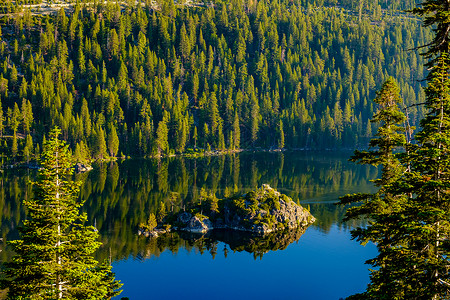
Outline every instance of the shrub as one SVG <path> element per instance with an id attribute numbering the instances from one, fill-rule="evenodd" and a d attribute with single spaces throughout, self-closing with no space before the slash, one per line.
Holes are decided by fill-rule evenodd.
<path id="1" fill-rule="evenodd" d="M 150 213 L 147 223 L 147 227 L 149 231 L 152 231 L 157 225 L 157 221 L 154 213 Z"/>

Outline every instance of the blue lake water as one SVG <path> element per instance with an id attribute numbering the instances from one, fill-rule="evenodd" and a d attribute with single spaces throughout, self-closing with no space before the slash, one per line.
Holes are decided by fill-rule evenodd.
<path id="1" fill-rule="evenodd" d="M 174 254 L 166 250 L 159 258 L 135 259 L 131 258 L 115 262 L 112 266 L 117 278 L 124 282 L 124 290 L 120 296 L 132 299 L 337 299 L 364 291 L 369 278 L 369 273 L 364 261 L 376 255 L 376 247 L 371 244 L 363 246 L 351 240 L 348 230 L 333 225 L 328 233 L 314 227 L 309 227 L 299 241 L 288 246 L 287 249 L 269 252 L 261 259 L 254 259 L 252 254 L 245 252 L 228 253 L 226 259 L 220 250 L 213 260 L 211 255 L 181 249 Z M 219 243 L 218 249 L 223 249 L 224 243 Z"/>
<path id="2" fill-rule="evenodd" d="M 124 284 L 122 294 L 116 298 L 145 299 L 339 299 L 363 291 L 369 281 L 369 266 L 363 263 L 376 255 L 376 247 L 371 244 L 363 246 L 350 238 L 350 230 L 355 226 L 364 226 L 364 221 L 355 221 L 350 224 L 341 222 L 346 208 L 333 205 L 345 193 L 370 192 L 375 190 L 370 180 L 377 176 L 378 171 L 375 167 L 361 166 L 348 162 L 349 153 L 312 153 L 308 152 L 246 153 L 192 159 L 176 157 L 158 160 L 128 160 L 112 163 L 105 163 L 95 166 L 93 171 L 76 176 L 83 181 L 80 197 L 86 201 L 82 209 L 88 213 L 88 222 L 98 228 L 103 245 L 96 253 L 96 260 L 110 259 L 117 278 Z M 268 184 L 310 210 L 318 220 L 301 235 L 285 235 L 284 242 L 274 248 L 272 244 L 256 253 L 247 252 L 244 245 L 225 239 L 198 236 L 186 238 L 175 234 L 167 238 L 151 239 L 137 236 L 138 224 L 147 220 L 149 213 L 155 213 L 160 202 L 164 202 L 169 210 L 177 211 L 198 200 L 201 188 L 220 197 L 233 193 L 244 193 L 263 184 Z M 17 238 L 17 227 L 25 217 L 21 202 L 32 194 L 29 180 L 33 180 L 33 174 L 27 171 L 13 170 L 0 173 L 1 189 L 0 193 L 1 237 L 5 240 Z M 0 243 L 0 256 L 2 261 L 10 260 L 11 252 Z"/>
<path id="3" fill-rule="evenodd" d="M 308 228 L 298 241 L 292 243 L 284 250 L 269 251 L 261 258 L 244 251 L 232 252 L 224 242 L 218 242 L 215 257 L 206 251 L 202 255 L 196 247 L 188 250 L 182 246 L 177 247 L 173 252 L 167 248 L 156 256 L 149 251 L 117 260 L 112 265 L 117 277 L 124 283 L 122 297 L 133 299 L 333 299 L 344 298 L 355 293 L 364 291 L 369 279 L 368 265 L 363 263 L 377 254 L 374 244 L 363 246 L 351 239 L 350 232 L 352 225 L 340 222 L 345 209 L 334 205 L 338 197 L 347 193 L 372 191 L 373 187 L 369 180 L 377 175 L 377 169 L 365 166 L 359 166 L 348 162 L 348 154 L 316 154 L 295 152 L 283 154 L 240 154 L 239 159 L 240 173 L 236 182 L 230 182 L 236 165 L 231 162 L 228 171 L 226 167 L 228 158 L 210 158 L 208 163 L 197 161 L 196 175 L 198 187 L 215 189 L 219 195 L 227 185 L 238 184 L 241 190 L 246 190 L 264 183 L 269 183 L 280 191 L 287 194 L 304 206 L 308 206 L 317 219 L 316 223 Z M 174 173 L 168 172 L 169 182 L 178 182 Z M 191 180 L 187 189 L 192 189 L 195 182 Z M 213 172 L 222 166 L 223 170 L 217 174 Z M 228 250 L 225 258 L 224 247 Z M 193 166 L 191 161 L 187 169 Z"/>

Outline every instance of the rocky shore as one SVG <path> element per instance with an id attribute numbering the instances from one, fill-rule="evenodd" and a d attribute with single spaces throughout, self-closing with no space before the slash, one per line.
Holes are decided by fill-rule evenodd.
<path id="1" fill-rule="evenodd" d="M 223 199 L 216 199 L 216 205 L 217 209 L 212 209 L 207 212 L 194 208 L 189 211 L 182 211 L 171 217 L 172 222 L 159 224 L 153 229 L 143 227 L 139 228 L 138 233 L 140 235 L 157 237 L 159 235 L 173 230 L 190 232 L 205 233 L 213 229 L 229 229 L 254 233 L 261 235 L 283 230 L 306 227 L 314 223 L 315 219 L 308 210 L 297 204 L 289 197 L 273 189 L 269 185 L 265 184 L 260 188 L 240 196 L 236 196 Z M 203 200 L 207 203 L 208 199 Z"/>

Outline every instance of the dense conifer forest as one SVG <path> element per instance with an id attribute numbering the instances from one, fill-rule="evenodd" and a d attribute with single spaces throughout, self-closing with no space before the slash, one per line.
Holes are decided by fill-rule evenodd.
<path id="1" fill-rule="evenodd" d="M 344 219 L 353 222 L 338 226 L 356 226 L 351 236 L 362 243 L 374 242 L 379 254 L 366 262 L 373 266 L 367 291 L 347 299 L 411 298 L 448 299 L 450 282 L 448 267 L 450 227 L 449 157 L 450 99 L 450 32 L 448 3 L 433 0 L 415 1 L 378 1 L 294 0 L 186 2 L 181 3 L 166 0 L 151 2 L 35 2 L 3 2 L 0 6 L 0 148 L 1 165 L 33 161 L 56 153 L 46 149 L 55 136 L 48 138 L 50 128 L 59 127 L 71 150 L 63 154 L 82 162 L 101 160 L 94 172 L 75 175 L 86 180 L 79 199 L 90 204 L 82 210 L 89 211 L 95 237 L 98 228 L 109 235 L 102 236 L 106 246 L 116 244 L 116 252 L 109 251 L 109 260 L 121 257 L 121 248 L 138 257 L 158 254 L 166 249 L 176 252 L 179 245 L 209 250 L 214 259 L 218 243 L 202 241 L 197 245 L 186 243 L 177 236 L 160 244 L 142 245 L 131 231 L 111 230 L 146 220 L 151 228 L 169 207 L 171 211 L 185 209 L 187 203 L 212 209 L 217 194 L 230 195 L 261 180 L 290 188 L 296 199 L 308 199 L 308 192 L 331 194 L 340 186 L 355 186 L 376 174 L 379 169 L 366 167 L 354 172 L 332 163 L 316 177 L 315 169 L 284 158 L 298 153 L 278 153 L 273 168 L 258 168 L 258 159 L 242 160 L 235 154 L 199 158 L 181 157 L 150 160 L 141 159 L 107 163 L 102 160 L 119 157 L 159 157 L 177 154 L 222 153 L 244 149 L 349 149 L 370 147 L 368 151 L 356 150 L 351 160 L 360 164 L 381 166 L 381 175 L 373 181 L 377 191 L 344 195 L 339 204 L 362 204 L 346 210 Z M 32 192 L 24 178 L 11 180 L 0 170 L 2 209 L 9 212 L 1 220 L 2 236 L 12 235 L 24 212 L 14 208 Z M 313 205 L 313 215 L 322 219 L 321 228 L 326 232 L 345 211 L 343 206 L 333 210 L 326 201 Z M 66 159 L 63 169 L 71 177 L 72 160 Z M 12 170 L 11 174 L 25 174 L 34 177 L 31 170 Z M 65 283 L 57 275 L 60 297 Z M 36 229 L 29 226 L 29 237 Z M 60 202 L 59 191 L 53 200 Z M 202 203 L 210 195 L 212 201 Z M 14 286 L 17 277 L 9 280 Z M 40 145 L 45 145 L 42 157 Z M 58 248 L 60 227 L 58 218 Z"/>
<path id="2" fill-rule="evenodd" d="M 145 157 L 189 152 L 196 149 L 215 150 L 255 149 L 259 148 L 326 149 L 365 147 L 376 129 L 369 121 L 374 112 L 372 100 L 386 78 L 392 76 L 398 81 L 403 99 L 402 108 L 425 101 L 422 86 L 427 73 L 421 56 L 412 49 L 431 40 L 431 29 L 421 27 L 420 19 L 399 10 L 414 7 L 414 1 L 376 1 L 367 4 L 351 1 L 315 1 L 271 1 L 219 1 L 208 4 L 175 4 L 171 1 L 156 3 L 79 3 L 55 10 L 55 14 L 41 14 L 38 8 L 11 2 L 2 5 L 0 44 L 0 138 L 3 161 L 30 161 L 39 152 L 46 134 L 53 125 L 59 126 L 79 162 L 121 156 Z M 414 126 L 423 115 L 423 108 L 414 106 L 407 110 L 408 124 Z"/>

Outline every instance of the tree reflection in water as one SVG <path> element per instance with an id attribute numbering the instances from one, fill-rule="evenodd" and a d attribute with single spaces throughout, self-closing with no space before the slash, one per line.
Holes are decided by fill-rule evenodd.
<path id="1" fill-rule="evenodd" d="M 225 246 L 222 251 L 224 256 L 227 257 L 229 251 L 238 252 L 245 251 L 253 254 L 254 258 L 262 259 L 264 254 L 270 251 L 283 250 L 287 248 L 291 243 L 298 241 L 307 228 L 298 228 L 270 233 L 261 235 L 248 232 L 234 230 L 216 229 L 205 234 L 185 232 L 173 232 L 164 234 L 157 238 L 148 238 L 141 236 L 140 239 L 146 240 L 145 248 L 137 256 L 138 259 L 146 259 L 155 256 L 159 256 L 159 254 L 167 250 L 176 253 L 180 247 L 203 254 L 208 253 L 214 258 L 218 253 L 218 246 L 219 242 L 223 242 Z"/>
<path id="2" fill-rule="evenodd" d="M 146 257 L 146 249 L 152 249 L 151 255 L 157 256 L 166 247 L 162 240 L 158 239 L 159 247 L 150 247 L 148 243 L 154 243 L 138 237 L 136 233 L 138 224 L 147 220 L 149 213 L 156 213 L 159 203 L 164 202 L 168 210 L 180 211 L 189 203 L 198 201 L 201 188 L 222 197 L 235 193 L 244 193 L 266 183 L 305 207 L 310 206 L 310 211 L 319 220 L 312 225 L 327 233 L 333 224 L 345 227 L 351 225 L 340 222 L 346 208 L 333 205 L 340 195 L 358 190 L 367 192 L 372 189 L 372 184 L 367 180 L 376 177 L 378 169 L 367 166 L 356 166 L 348 162 L 348 153 L 337 154 L 333 153 L 288 152 L 286 153 L 244 153 L 192 159 L 179 157 L 174 157 L 158 160 L 129 160 L 96 165 L 92 172 L 77 175 L 83 180 L 80 197 L 86 200 L 83 210 L 87 211 L 90 224 L 95 225 L 99 231 L 103 245 L 97 253 L 96 259 L 111 258 L 113 261 L 130 257 Z M 34 174 L 27 170 L 5 170 L 0 176 L 0 202 L 1 236 L 4 240 L 18 237 L 16 229 L 25 217 L 25 213 L 21 208 L 21 200 L 30 196 L 31 188 L 28 182 L 34 179 Z M 276 236 L 258 241 L 250 239 L 248 246 L 227 240 L 224 236 L 217 239 L 231 245 L 229 250 L 239 251 L 240 249 L 257 253 L 264 253 L 270 248 L 263 248 L 262 243 L 283 244 Z M 190 250 L 195 247 L 178 235 L 171 240 L 167 247 L 175 253 L 180 246 Z M 2 262 L 8 260 L 10 256 L 9 251 L 0 252 Z M 207 235 L 205 239 L 214 240 Z M 0 247 L 4 250 L 4 243 Z"/>

